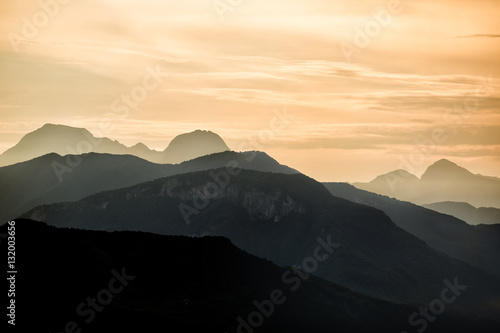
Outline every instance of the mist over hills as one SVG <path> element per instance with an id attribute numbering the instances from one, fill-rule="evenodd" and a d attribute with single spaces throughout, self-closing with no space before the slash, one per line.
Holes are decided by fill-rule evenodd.
<path id="1" fill-rule="evenodd" d="M 200 130 L 176 137 L 163 152 L 153 151 L 143 144 L 128 147 L 106 138 L 98 139 L 85 130 L 49 124 L 23 138 L 20 143 L 0 156 L 4 160 L 34 156 L 46 149 L 62 149 L 62 154 L 51 153 L 0 168 L 0 190 L 8 194 L 0 197 L 0 219 L 4 222 L 20 216 L 49 223 L 59 230 L 26 220 L 21 221 L 33 235 L 38 234 L 66 249 L 56 257 L 61 263 L 82 261 L 89 265 L 98 262 L 96 272 L 104 272 L 102 264 L 131 262 L 146 276 L 139 289 L 121 298 L 96 327 L 109 330 L 116 317 L 125 315 L 124 328 L 148 320 L 151 324 L 170 320 L 185 327 L 207 330 L 236 329 L 238 313 L 251 311 L 252 299 L 266 297 L 263 290 L 278 282 L 284 269 L 252 256 L 264 258 L 286 269 L 291 266 L 320 276 L 307 279 L 309 287 L 296 296 L 296 305 L 291 305 L 259 331 L 330 331 L 333 326 L 352 332 L 380 327 L 382 331 L 404 329 L 413 308 L 392 303 L 426 306 L 442 292 L 444 279 L 456 279 L 468 287 L 458 301 L 450 304 L 436 329 L 483 327 L 487 320 L 500 318 L 500 283 L 500 225 L 471 226 L 460 220 L 416 205 L 361 190 L 347 184 L 331 183 L 322 184 L 278 162 L 263 152 L 232 152 L 217 134 Z M 402 169 L 380 176 L 364 186 L 415 202 L 438 199 L 449 196 L 492 203 L 500 193 L 500 179 L 475 175 L 448 160 L 440 160 L 428 168 L 420 179 Z M 319 244 L 332 251 L 331 259 L 316 255 L 317 266 L 309 271 L 308 260 Z M 107 153 L 68 154 L 68 146 L 87 145 L 98 147 Z M 177 271 L 167 278 L 167 267 L 151 268 L 166 261 L 175 263 Z M 41 251 L 25 262 L 40 269 L 36 256 L 46 253 Z M 248 282 L 243 275 L 276 277 Z M 48 281 L 46 285 L 64 290 L 65 283 Z M 64 301 L 77 302 L 77 296 L 63 296 Z M 171 236 L 204 237 L 198 241 Z M 97 281 L 85 273 L 80 281 Z M 158 164 L 150 161 L 172 161 L 179 164 Z M 28 291 L 45 298 L 44 290 Z M 104 230 L 113 234 L 84 230 Z M 471 323 L 471 318 L 479 319 L 481 323 Z M 159 279 L 168 286 L 158 287 Z M 71 238 L 61 242 L 56 237 Z M 196 307 L 188 307 L 183 299 Z M 83 230 L 63 230 L 69 227 Z M 76 293 L 90 291 L 84 288 Z"/>
<path id="2" fill-rule="evenodd" d="M 0 189 L 9 195 L 0 197 L 0 220 L 3 224 L 9 219 L 15 218 L 24 212 L 38 205 L 66 201 L 73 201 L 101 191 L 121 188 L 162 177 L 183 173 L 224 167 L 229 164 L 236 165 L 241 168 L 280 173 L 297 173 L 299 172 L 281 164 L 263 152 L 247 152 L 239 153 L 228 151 L 209 155 L 175 165 L 152 163 L 134 156 L 126 155 L 116 155 L 91 153 L 82 155 L 73 155 L 61 156 L 53 153 L 28 161 L 0 168 Z"/>
<path id="3" fill-rule="evenodd" d="M 39 206 L 22 216 L 27 218 L 44 221 L 53 226 L 112 231 L 134 230 L 169 235 L 210 235 L 227 237 L 238 247 L 254 255 L 271 260 L 281 266 L 288 266 L 303 262 L 317 246 L 319 238 L 331 244 L 340 243 L 332 259 L 319 265 L 315 274 L 330 281 L 370 296 L 400 302 L 423 304 L 436 297 L 444 278 L 458 277 L 467 285 L 474 285 L 459 307 L 478 314 L 492 314 L 495 310 L 488 305 L 498 301 L 500 294 L 497 280 L 467 264 L 451 258 L 429 247 L 422 241 L 396 226 L 382 211 L 332 196 L 323 185 L 301 174 L 289 175 L 243 170 L 237 175 L 223 176 L 227 169 L 219 169 L 209 172 L 198 172 L 159 179 L 130 187 L 96 194 L 75 202 Z"/>
<path id="4" fill-rule="evenodd" d="M 56 153 L 63 156 L 68 154 L 73 155 L 92 152 L 101 153 L 134 155 L 154 163 L 166 163 L 175 164 L 202 156 L 230 150 L 221 137 L 212 132 L 199 130 L 190 133 L 182 134 L 174 138 L 166 149 L 162 152 L 150 149 L 142 143 L 129 147 L 105 137 L 100 138 L 96 137 L 86 129 L 54 124 L 46 124 L 40 128 L 24 136 L 17 144 L 0 155 L 0 166 L 5 166 L 28 160 L 51 153 Z"/>
<path id="5" fill-rule="evenodd" d="M 433 248 L 497 276 L 500 277 L 500 225 L 484 226 L 472 226 L 452 216 L 447 215 L 407 202 L 358 189 L 346 183 L 323 183 L 332 195 L 354 202 L 379 209 L 386 213 L 395 224 L 424 241 Z"/>
<path id="6" fill-rule="evenodd" d="M 465 202 L 457 202 L 445 201 L 422 205 L 422 206 L 439 212 L 444 214 L 448 214 L 456 217 L 472 225 L 485 224 L 500 224 L 500 209 L 491 207 L 481 207 L 477 208 Z"/>
<path id="7" fill-rule="evenodd" d="M 254 303 L 261 304 L 267 315 L 255 332 L 310 332 L 314 333 L 339 332 L 397 332 L 409 327 L 408 316 L 419 309 L 374 299 L 354 292 L 311 275 L 305 279 L 289 268 L 281 268 L 265 260 L 257 258 L 237 248 L 226 239 L 219 237 L 192 238 L 176 236 L 165 236 L 136 232 L 104 232 L 54 228 L 39 222 L 18 219 L 15 224 L 19 242 L 19 269 L 25 273 L 18 276 L 18 311 L 31 317 L 17 322 L 18 329 L 60 333 L 71 320 L 82 332 L 119 332 L 167 331 L 181 328 L 185 331 L 220 332 L 248 332 L 237 318 L 248 323 L 249 315 L 258 309 Z M 464 318 L 450 308 L 429 326 L 427 332 L 468 332 L 476 330 L 486 333 L 495 332 L 499 325 L 493 322 L 480 322 Z M 91 311 L 92 307 L 85 302 L 90 297 L 100 296 L 113 280 L 116 293 L 101 311 Z M 278 304 L 273 304 L 272 312 L 268 302 L 272 291 L 281 292 Z M 0 231 L 6 233 L 7 227 L 3 226 Z M 49 264 L 51 273 L 47 274 Z M 121 275 L 121 280 L 114 278 Z"/>
<path id="8" fill-rule="evenodd" d="M 477 207 L 493 207 L 500 208 L 500 178 L 483 176 L 474 174 L 452 162 L 445 159 L 441 159 L 428 167 L 420 179 L 417 177 L 403 170 L 398 170 L 379 176 L 369 183 L 353 183 L 357 188 L 422 205 L 437 202 L 447 201 L 466 202 Z"/>

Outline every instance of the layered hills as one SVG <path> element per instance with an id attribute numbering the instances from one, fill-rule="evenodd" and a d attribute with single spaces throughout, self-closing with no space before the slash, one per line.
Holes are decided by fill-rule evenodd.
<path id="1" fill-rule="evenodd" d="M 400 201 L 396 199 L 358 189 L 346 183 L 324 183 L 325 187 L 329 190 L 332 195 L 361 204 L 367 205 L 383 211 L 400 227 L 423 240 L 433 248 L 477 267 L 485 271 L 500 277 L 500 225 L 483 226 L 472 226 L 452 216 L 444 214 L 404 201 Z"/>
<path id="2" fill-rule="evenodd" d="M 500 209 L 491 207 L 481 207 L 477 208 L 465 202 L 458 202 L 446 201 L 444 202 L 439 202 L 423 205 L 424 207 L 446 214 L 454 216 L 472 225 L 485 224 L 500 224 Z"/>
<path id="3" fill-rule="evenodd" d="M 481 314 L 496 312 L 490 305 L 498 301 L 500 295 L 497 280 L 468 265 L 431 248 L 424 242 L 399 227 L 382 211 L 332 196 L 323 185 L 301 174 L 289 175 L 223 168 L 215 170 L 177 175 L 116 190 L 99 193 L 74 202 L 39 206 L 26 213 L 23 217 L 44 221 L 53 226 L 112 231 L 129 230 L 152 232 L 158 234 L 200 236 L 207 235 L 227 237 L 238 247 L 254 255 L 271 260 L 281 266 L 301 265 L 306 270 L 308 264 L 305 258 L 309 257 L 319 242 L 325 242 L 335 249 L 335 255 L 317 267 L 315 274 L 330 281 L 370 296 L 397 302 L 422 303 L 432 300 L 441 289 L 443 279 L 459 278 L 465 285 L 475 285 L 456 305 Z"/>
<path id="4" fill-rule="evenodd" d="M 90 154 L 61 156 L 53 153 L 28 161 L 0 168 L 0 189 L 7 194 L 0 199 L 0 221 L 5 222 L 38 205 L 63 201 L 73 201 L 101 191 L 116 189 L 167 176 L 183 173 L 224 167 L 229 164 L 241 168 L 280 173 L 297 173 L 297 171 L 281 164 L 264 153 L 255 151 L 240 153 L 228 151 L 202 157 L 175 165 L 166 165 L 152 163 L 134 156 L 88 153 Z"/>

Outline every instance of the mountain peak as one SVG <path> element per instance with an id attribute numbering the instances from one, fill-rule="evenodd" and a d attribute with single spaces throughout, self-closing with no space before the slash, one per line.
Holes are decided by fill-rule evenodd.
<path id="1" fill-rule="evenodd" d="M 63 154 L 68 152 L 64 150 L 61 150 L 61 147 L 74 144 L 83 141 L 81 140 L 97 139 L 93 134 L 86 129 L 82 128 L 59 124 L 46 123 L 41 127 L 25 135 L 18 144 L 25 149 L 33 149 L 35 148 L 45 150 L 46 153 L 53 152 Z"/>
<path id="2" fill-rule="evenodd" d="M 44 131 L 49 130 L 57 130 L 76 131 L 83 131 L 81 130 L 87 131 L 85 128 L 75 127 L 67 125 L 60 124 L 46 123 L 43 126 L 36 130 L 34 132 L 42 130 Z"/>
<path id="3" fill-rule="evenodd" d="M 454 178 L 458 178 L 465 177 L 473 175 L 470 171 L 446 159 L 440 159 L 430 166 L 427 169 L 424 173 L 420 179 L 430 181 L 438 180 Z"/>
<path id="4" fill-rule="evenodd" d="M 383 184 L 388 185 L 388 181 L 394 180 L 415 181 L 419 181 L 418 177 L 414 175 L 403 169 L 399 169 L 380 175 L 370 182 L 370 184 Z"/>
<path id="5" fill-rule="evenodd" d="M 398 169 L 381 176 L 387 177 L 385 176 L 399 176 L 405 178 L 409 178 L 418 180 L 418 177 L 411 173 L 403 169 Z"/>
<path id="6" fill-rule="evenodd" d="M 444 158 L 437 161 L 430 166 L 448 167 L 460 167 L 457 164 L 447 159 L 444 159 Z"/>
<path id="7" fill-rule="evenodd" d="M 93 136 L 89 131 L 83 128 L 71 127 L 71 126 L 47 123 L 41 127 L 27 134 L 19 141 L 18 146 L 23 150 L 46 150 L 42 153 L 56 152 L 57 153 L 69 153 L 60 148 L 63 147 L 74 142 L 78 142 Z"/>
<path id="8" fill-rule="evenodd" d="M 61 125 L 49 123 L 44 124 L 41 128 L 49 128 L 61 126 L 65 126 L 66 125 Z"/>
<path id="9" fill-rule="evenodd" d="M 58 124 L 46 123 L 41 127 L 23 136 L 19 142 L 14 146 L 10 148 L 0 155 L 0 166 L 3 166 L 25 161 L 50 153 L 56 153 L 62 156 L 69 154 L 78 154 L 90 152 L 96 152 L 120 154 L 126 154 L 127 150 L 125 146 L 116 141 L 111 140 L 103 137 L 102 141 L 98 139 L 91 133 L 87 129 Z"/>
<path id="10" fill-rule="evenodd" d="M 144 143 L 140 142 L 136 144 L 131 147 L 130 148 L 142 150 L 149 150 L 149 149 Z"/>
<path id="11" fill-rule="evenodd" d="M 164 151 L 164 156 L 163 163 L 180 163 L 197 157 L 230 150 L 222 138 L 217 134 L 210 131 L 198 129 L 192 132 L 178 135 L 171 141 L 169 145 Z"/>
<path id="12" fill-rule="evenodd" d="M 141 142 L 129 148 L 116 140 L 103 137 L 99 139 L 86 129 L 59 124 L 47 123 L 41 127 L 23 136 L 17 144 L 0 155 L 0 166 L 5 166 L 29 160 L 50 153 L 56 153 L 60 155 L 75 154 L 90 152 L 114 154 L 131 154 L 155 163 L 170 163 L 174 164 L 211 154 L 230 150 L 221 137 L 214 132 L 198 129 L 190 133 L 181 134 L 174 138 L 168 147 L 162 152 L 150 149 Z"/>

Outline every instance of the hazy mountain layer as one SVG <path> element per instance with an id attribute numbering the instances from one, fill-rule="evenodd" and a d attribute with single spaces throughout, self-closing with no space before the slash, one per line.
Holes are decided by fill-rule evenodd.
<path id="1" fill-rule="evenodd" d="M 423 205 L 424 207 L 446 214 L 454 216 L 468 223 L 473 225 L 484 224 L 500 224 L 500 209 L 491 207 L 481 207 L 477 208 L 467 203 L 463 202 L 453 202 L 447 201 L 445 202 L 440 202 Z"/>
<path id="2" fill-rule="evenodd" d="M 174 138 L 168 147 L 162 152 L 152 150 L 142 143 L 129 147 L 105 137 L 100 138 L 96 137 L 86 129 L 54 124 L 45 124 L 44 126 L 24 136 L 20 142 L 0 155 L 0 166 L 5 166 L 28 160 L 51 153 L 56 153 L 63 156 L 68 154 L 73 155 L 82 154 L 91 152 L 100 153 L 133 155 L 155 163 L 179 163 L 202 156 L 225 151 L 229 149 L 222 139 L 214 132 L 198 130 L 190 133 L 182 134 Z"/>
<path id="3" fill-rule="evenodd" d="M 493 207 L 500 208 L 500 178 L 490 177 L 480 175 L 476 175 L 448 160 L 442 159 L 428 167 L 420 179 L 413 175 L 403 170 L 397 170 L 380 176 L 368 183 L 354 183 L 353 185 L 361 189 L 418 204 L 428 204 L 436 202 L 448 201 L 465 202 L 477 207 Z"/>
<path id="4" fill-rule="evenodd" d="M 417 205 L 358 189 L 351 185 L 344 183 L 324 183 L 325 187 L 329 190 L 332 195 L 382 210 L 400 227 L 423 240 L 430 246 L 451 256 L 466 262 L 492 274 L 500 277 L 500 226 L 472 226 L 452 216 L 442 214 L 437 212 Z"/>

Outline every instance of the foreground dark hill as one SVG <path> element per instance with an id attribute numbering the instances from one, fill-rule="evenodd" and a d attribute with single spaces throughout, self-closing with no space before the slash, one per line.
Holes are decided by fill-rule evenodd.
<path id="1" fill-rule="evenodd" d="M 411 328 L 407 318 L 418 309 L 366 297 L 313 276 L 304 280 L 293 270 L 280 268 L 265 260 L 254 257 L 238 249 L 226 239 L 218 237 L 193 238 L 158 235 L 134 232 L 119 232 L 113 233 L 53 228 L 41 223 L 28 220 L 16 220 L 16 227 L 18 267 L 16 300 L 17 304 L 16 331 L 51 332 L 64 332 L 67 327 L 84 332 L 252 332 L 253 328 L 240 327 L 239 317 L 248 324 L 249 314 L 254 313 L 252 323 L 262 323 L 254 332 L 312 332 L 399 332 Z M 427 332 L 493 332 L 499 325 L 469 321 L 448 309 L 434 323 L 428 323 Z M 279 304 L 269 305 L 272 292 Z M 258 312 L 254 302 L 262 305 L 262 312 Z M 7 233 L 7 227 L 2 226 L 0 232 Z"/>
<path id="2" fill-rule="evenodd" d="M 297 171 L 282 165 L 263 152 L 247 152 L 243 153 L 225 152 L 202 157 L 176 165 L 166 165 L 156 164 L 128 155 L 91 154 L 61 156 L 54 154 L 50 154 L 25 162 L 0 168 L 0 190 L 2 194 L 0 198 L 0 224 L 17 217 L 24 212 L 38 205 L 57 202 L 78 200 L 84 197 L 101 191 L 115 189 L 132 185 L 162 177 L 188 172 L 224 167 L 229 163 L 245 168 L 263 171 L 287 173 L 297 173 Z"/>
<path id="3" fill-rule="evenodd" d="M 498 311 L 491 307 L 491 302 L 499 302 L 499 282 L 476 269 L 430 248 L 422 241 L 396 226 L 382 211 L 332 196 L 323 185 L 301 174 L 291 175 L 266 173 L 244 170 L 239 172 L 228 169 L 184 174 L 140 184 L 132 187 L 100 193 L 75 202 L 40 206 L 25 214 L 28 218 L 45 221 L 54 226 L 104 230 L 138 230 L 170 235 L 214 235 L 227 237 L 239 248 L 283 266 L 303 264 L 320 242 L 329 243 L 331 250 L 337 253 L 334 259 L 318 265 L 316 274 L 330 281 L 374 297 L 396 301 L 425 303 L 435 298 L 442 289 L 443 280 L 457 278 L 466 285 L 475 286 L 460 299 L 462 308 L 483 314 Z"/>
<path id="4" fill-rule="evenodd" d="M 465 202 L 455 202 L 447 201 L 445 202 L 438 202 L 424 205 L 422 206 L 442 213 L 454 216 L 472 225 L 485 224 L 500 224 L 500 209 L 491 207 L 481 207 L 477 208 Z"/>
<path id="5" fill-rule="evenodd" d="M 87 153 L 91 152 L 109 154 L 133 155 L 154 163 L 179 163 L 199 157 L 229 150 L 222 138 L 213 132 L 197 130 L 193 132 L 179 135 L 173 139 L 167 148 L 162 152 L 150 149 L 142 143 L 129 147 L 117 141 L 104 137 L 100 138 L 95 136 L 86 129 L 54 124 L 46 124 L 40 128 L 25 135 L 17 144 L 0 155 L 0 167 L 26 161 L 51 153 L 62 155 Z"/>
<path id="6" fill-rule="evenodd" d="M 368 183 L 355 183 L 353 185 L 360 189 L 419 204 L 428 204 L 436 202 L 448 201 L 465 202 L 477 207 L 493 207 L 500 208 L 500 178 L 483 176 L 474 174 L 452 162 L 445 159 L 441 159 L 428 167 L 420 179 L 413 175 L 403 170 L 394 171 L 380 176 Z"/>
<path id="7" fill-rule="evenodd" d="M 332 195 L 382 210 L 400 227 L 423 240 L 430 246 L 451 256 L 466 262 L 494 275 L 500 277 L 500 225 L 492 226 L 472 226 L 452 216 L 446 215 L 417 205 L 358 189 L 351 185 L 344 183 L 324 183 L 325 187 L 329 190 Z"/>

